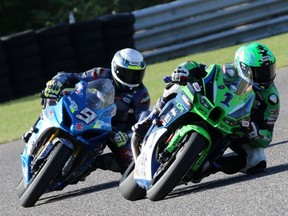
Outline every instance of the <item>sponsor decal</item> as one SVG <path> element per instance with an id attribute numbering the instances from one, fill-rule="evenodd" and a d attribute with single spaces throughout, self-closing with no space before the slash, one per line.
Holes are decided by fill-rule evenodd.
<path id="1" fill-rule="evenodd" d="M 73 113 L 78 110 L 78 106 L 75 101 L 74 102 L 70 96 L 67 97 L 70 103 L 69 108 L 72 113 Z"/>
<path id="2" fill-rule="evenodd" d="M 83 129 L 83 125 L 81 123 L 77 123 L 75 126 L 76 130 L 80 130 L 79 131 Z"/>
<path id="3" fill-rule="evenodd" d="M 198 93 L 199 91 L 200 93 L 201 89 L 198 83 L 196 82 L 192 84 L 194 88 Z"/>
<path id="4" fill-rule="evenodd" d="M 180 111 L 181 112 L 185 111 L 184 110 L 184 109 L 183 105 L 179 102 L 178 103 L 177 101 L 176 106 Z"/>
<path id="5" fill-rule="evenodd" d="M 269 103 L 273 104 L 274 105 L 278 103 L 278 99 L 277 95 L 273 94 L 271 94 L 268 98 Z"/>
<path id="6" fill-rule="evenodd" d="M 250 122 L 249 121 L 243 120 L 242 120 L 241 124 L 243 127 L 247 127 L 248 129 Z"/>
<path id="7" fill-rule="evenodd" d="M 97 120 L 94 125 L 93 128 L 99 128 L 99 129 L 103 127 L 111 127 L 111 124 L 100 120 Z"/>
<path id="8" fill-rule="evenodd" d="M 171 114 L 174 116 L 178 115 L 177 114 L 176 110 L 174 108 L 171 110 Z"/>
<path id="9" fill-rule="evenodd" d="M 54 115 L 54 113 L 52 109 L 49 111 L 49 116 L 51 119 Z"/>
<path id="10" fill-rule="evenodd" d="M 131 99 L 127 97 L 123 97 L 123 101 L 129 104 L 131 101 Z"/>

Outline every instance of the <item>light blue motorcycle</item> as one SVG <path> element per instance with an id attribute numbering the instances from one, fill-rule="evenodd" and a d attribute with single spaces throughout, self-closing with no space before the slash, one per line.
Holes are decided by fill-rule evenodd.
<path id="1" fill-rule="evenodd" d="M 75 85 L 75 89 L 67 89 L 63 91 L 61 99 L 57 102 L 54 100 L 46 99 L 46 105 L 42 112 L 33 132 L 21 155 L 23 177 L 18 185 L 16 189 L 20 202 L 23 207 L 31 207 L 37 202 L 41 195 L 47 191 L 60 190 L 70 184 L 75 184 L 79 181 L 84 179 L 93 170 L 92 166 L 98 156 L 102 154 L 108 139 L 111 135 L 112 131 L 111 120 L 116 113 L 116 106 L 114 102 L 115 90 L 111 81 L 106 79 L 100 79 L 89 82 L 81 81 Z"/>

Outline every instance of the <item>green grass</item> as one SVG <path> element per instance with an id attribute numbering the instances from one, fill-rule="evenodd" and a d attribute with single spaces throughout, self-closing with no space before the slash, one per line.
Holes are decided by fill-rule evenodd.
<path id="1" fill-rule="evenodd" d="M 39 94 L 0 104 L 0 143 L 4 143 L 19 139 L 20 139 L 22 134 L 29 129 L 40 114 L 41 108 Z M 213 64 L 211 63 L 221 64 L 233 61 L 235 50 L 242 44 L 213 51 L 187 56 L 156 64 L 148 65 L 144 82 L 150 92 L 152 104 L 156 103 L 158 97 L 162 95 L 165 84 L 162 81 L 163 76 L 170 75 L 177 65 L 186 60 L 192 60 L 206 64 Z M 287 55 L 287 48 L 283 41 L 288 41 L 288 33 L 287 33 L 256 41 L 266 44 L 273 52 L 277 60 L 277 68 L 282 68 L 288 66 Z"/>

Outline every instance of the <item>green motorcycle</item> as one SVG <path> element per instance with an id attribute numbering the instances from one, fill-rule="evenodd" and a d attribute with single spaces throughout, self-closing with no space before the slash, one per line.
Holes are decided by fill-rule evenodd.
<path id="1" fill-rule="evenodd" d="M 141 144 L 135 135 L 131 141 L 134 159 L 122 177 L 120 181 L 119 189 L 121 194 L 125 199 L 132 200 L 144 199 L 146 195 L 149 200 L 156 201 L 164 199 L 177 185 L 184 183 L 192 182 L 200 174 L 205 164 L 211 163 L 221 156 L 229 146 L 232 138 L 242 137 L 246 135 L 249 127 L 250 113 L 255 97 L 250 80 L 252 80 L 252 73 L 250 69 L 243 67 L 240 74 L 232 64 L 227 64 L 222 67 L 218 65 L 211 65 L 205 70 L 209 73 L 201 80 L 179 86 L 180 89 L 176 97 L 168 102 L 163 108 L 156 123 L 151 126 Z"/>

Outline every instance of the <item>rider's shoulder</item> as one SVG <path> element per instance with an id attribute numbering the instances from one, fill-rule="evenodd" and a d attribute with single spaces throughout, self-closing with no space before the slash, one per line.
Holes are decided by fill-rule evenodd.
<path id="1" fill-rule="evenodd" d="M 95 67 L 91 69 L 84 72 L 82 73 L 85 74 L 91 74 L 89 75 L 95 78 L 112 78 L 112 76 L 111 69 L 102 67 Z"/>
<path id="2" fill-rule="evenodd" d="M 138 86 L 135 88 L 133 88 L 137 91 L 148 91 L 147 87 L 142 83 L 140 83 L 139 86 Z"/>
<path id="3" fill-rule="evenodd" d="M 149 95 L 149 92 L 146 86 L 142 83 L 140 85 L 132 89 L 134 90 L 131 92 L 134 97 L 140 97 L 142 95 Z"/>
<path id="4" fill-rule="evenodd" d="M 278 99 L 279 97 L 279 92 L 275 84 L 273 82 L 268 89 L 264 90 L 259 90 L 257 91 L 256 89 L 255 92 L 256 90 L 258 94 L 259 94 L 263 95 L 261 96 L 265 98 L 266 97 L 270 97 L 271 95 L 275 95 Z"/>

